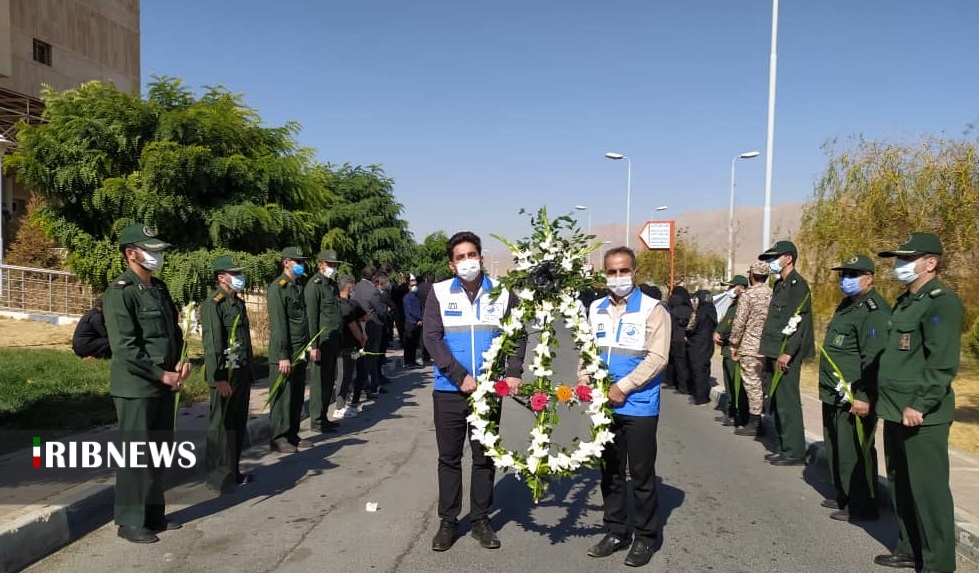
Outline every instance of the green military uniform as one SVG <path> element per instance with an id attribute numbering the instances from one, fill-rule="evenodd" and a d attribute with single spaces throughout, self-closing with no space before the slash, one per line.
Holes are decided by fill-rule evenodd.
<path id="1" fill-rule="evenodd" d="M 953 517 L 954 509 L 949 483 L 948 437 L 955 410 L 955 398 L 951 383 L 957 373 L 960 355 L 960 339 L 964 309 L 959 296 L 936 278 L 932 278 L 913 293 L 908 290 L 897 299 L 892 314 L 886 347 L 880 361 L 878 414 L 885 422 L 884 436 L 888 478 L 900 527 L 896 553 L 912 556 L 918 566 L 933 571 L 955 571 L 955 534 Z M 906 260 L 925 254 L 941 255 L 942 247 L 938 237 L 929 233 L 913 233 L 908 242 L 898 250 L 879 253 L 883 257 L 899 257 Z M 903 414 L 908 407 L 924 415 L 922 425 L 915 427 L 903 426 Z"/>
<path id="2" fill-rule="evenodd" d="M 731 347 L 729 339 L 733 323 L 737 311 L 738 297 L 732 297 L 730 304 L 725 314 L 718 323 L 715 331 L 721 339 L 721 351 L 725 390 L 728 397 L 727 417 L 733 419 L 735 426 L 744 426 L 748 419 L 748 400 L 743 384 L 739 384 L 737 390 L 738 395 L 735 399 L 735 389 L 734 384 L 735 376 L 740 365 L 731 356 Z M 727 286 L 738 286 L 749 287 L 746 276 L 736 275 L 729 283 L 723 283 Z"/>
<path id="3" fill-rule="evenodd" d="M 148 285 L 131 269 L 127 269 L 111 283 L 104 296 L 104 312 L 112 353 L 110 390 L 117 413 L 120 436 L 123 442 L 168 441 L 172 439 L 174 416 L 174 393 L 170 387 L 161 382 L 164 371 L 175 372 L 184 340 L 178 324 L 178 312 L 164 281 L 152 277 Z M 116 473 L 114 521 L 117 525 L 157 529 L 164 525 L 165 506 L 162 468 L 119 468 Z M 171 246 L 155 237 L 144 225 L 130 225 L 120 232 L 120 246 L 133 245 L 145 250 L 160 251 Z"/>
<path id="4" fill-rule="evenodd" d="M 243 446 L 246 441 L 250 391 L 253 380 L 252 367 L 253 359 L 249 320 L 244 302 L 237 294 L 220 287 L 210 293 L 201 308 L 206 382 L 211 387 L 210 416 L 206 454 L 208 477 L 208 485 L 221 492 L 233 491 L 235 484 L 244 481 L 239 466 Z M 241 272 L 242 269 L 232 257 L 227 255 L 216 258 L 213 271 Z M 221 397 L 216 390 L 217 381 L 229 382 L 233 391 L 229 397 Z"/>
<path id="5" fill-rule="evenodd" d="M 310 366 L 310 423 L 312 430 L 329 431 L 335 424 L 327 419 L 328 406 L 334 401 L 338 362 L 340 355 L 340 343 L 341 315 L 339 291 L 336 281 L 318 272 L 306 285 L 304 293 L 310 337 L 320 334 L 315 343 L 320 353 L 319 362 L 313 361 Z M 316 260 L 339 264 L 334 250 L 323 250 Z"/>
<path id="6" fill-rule="evenodd" d="M 301 286 L 287 274 L 283 273 L 267 287 L 267 307 L 270 324 L 269 361 L 271 386 L 279 376 L 278 364 L 280 360 L 293 360 L 309 342 L 308 324 Z M 270 409 L 270 436 L 274 448 L 277 442 L 286 441 L 295 446 L 300 442 L 298 434 L 302 409 L 305 395 L 306 361 L 301 359 L 292 369 L 272 402 Z M 297 260 L 306 259 L 301 250 L 293 246 L 282 250 L 282 257 Z"/>
<path id="7" fill-rule="evenodd" d="M 850 519 L 875 518 L 878 513 L 876 500 L 877 466 L 876 448 L 872 445 L 876 428 L 876 416 L 872 410 L 868 416 L 861 418 L 850 413 L 851 403 L 836 390 L 841 378 L 850 384 L 854 399 L 873 405 L 877 398 L 877 374 L 880 356 L 886 343 L 890 306 L 874 288 L 857 298 L 847 297 L 838 306 L 827 327 L 823 348 L 833 363 L 821 356 L 819 367 L 819 394 L 821 401 L 825 450 L 839 507 L 847 510 Z M 832 270 L 851 271 L 874 274 L 874 263 L 867 257 L 858 255 Z M 856 428 L 858 421 L 863 425 L 863 434 L 869 448 L 866 457 L 860 445 Z M 870 480 L 866 471 L 868 461 L 871 467 Z"/>
<path id="8" fill-rule="evenodd" d="M 807 281 L 794 269 L 784 279 L 780 278 L 774 282 L 772 297 L 762 334 L 760 352 L 766 359 L 766 377 L 771 380 L 775 370 L 778 357 L 783 353 L 792 356 L 788 370 L 784 372 L 769 405 L 773 413 L 779 449 L 784 458 L 795 461 L 804 460 L 806 451 L 803 418 L 799 385 L 802 362 L 815 354 L 810 291 Z M 795 244 L 788 241 L 778 241 L 773 247 L 759 256 L 759 260 L 770 260 L 787 253 L 798 254 Z M 789 321 L 798 311 L 802 319 L 793 334 L 786 336 L 782 333 Z"/>

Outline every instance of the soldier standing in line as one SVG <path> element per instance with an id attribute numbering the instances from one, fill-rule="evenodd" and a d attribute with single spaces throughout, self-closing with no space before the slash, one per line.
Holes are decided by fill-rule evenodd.
<path id="1" fill-rule="evenodd" d="M 306 256 L 299 247 L 287 247 L 281 253 L 282 274 L 267 287 L 267 304 L 270 323 L 269 361 L 270 375 L 270 388 L 281 373 L 286 375 L 285 381 L 271 402 L 270 422 L 271 450 L 284 453 L 296 453 L 300 447 L 310 447 L 312 443 L 300 439 L 298 435 L 302 408 L 305 396 L 306 363 L 302 359 L 293 367 L 290 362 L 309 342 L 308 326 L 302 288 L 296 281 L 304 274 Z"/>
<path id="2" fill-rule="evenodd" d="M 735 429 L 734 434 L 754 437 L 762 435 L 761 416 L 764 402 L 763 393 L 764 359 L 760 352 L 761 338 L 769 310 L 772 293 L 768 283 L 768 265 L 762 262 L 756 262 L 749 268 L 748 277 L 750 285 L 740 296 L 729 338 L 732 359 L 740 363 L 742 374 L 742 382 L 748 404 L 748 421 L 741 427 Z"/>
<path id="3" fill-rule="evenodd" d="M 907 288 L 894 305 L 886 346 L 880 360 L 878 414 L 884 421 L 884 436 L 887 472 L 899 526 L 899 536 L 894 553 L 875 557 L 875 564 L 893 567 L 913 567 L 922 572 L 952 572 L 956 569 L 954 510 L 950 487 L 948 444 L 950 427 L 954 417 L 955 399 L 952 384 L 959 367 L 963 306 L 957 294 L 938 279 L 943 249 L 940 239 L 932 233 L 912 233 L 907 242 L 895 250 L 879 253 L 879 257 L 895 257 L 894 274 Z"/>
<path id="4" fill-rule="evenodd" d="M 323 432 L 337 431 L 339 426 L 337 422 L 329 420 L 327 416 L 329 405 L 333 402 L 340 356 L 341 314 L 339 290 L 334 277 L 340 263 L 334 250 L 324 250 L 317 255 L 318 273 L 307 283 L 304 293 L 310 337 L 320 334 L 311 351 L 310 380 L 310 425 L 312 430 Z"/>
<path id="5" fill-rule="evenodd" d="M 246 280 L 239 262 L 230 255 L 223 255 L 216 258 L 212 266 L 217 286 L 203 303 L 201 312 L 206 381 L 211 388 L 210 415 L 206 454 L 208 476 L 207 486 L 223 494 L 234 492 L 236 487 L 252 481 L 252 475 L 241 473 L 239 465 L 243 446 L 247 438 L 247 425 L 250 391 L 253 380 L 252 366 L 253 358 L 249 321 L 244 301 L 239 296 L 246 286 Z"/>
<path id="6" fill-rule="evenodd" d="M 121 230 L 119 244 L 128 267 L 106 290 L 103 307 L 112 353 L 110 390 L 118 417 L 119 432 L 123 442 L 170 441 L 174 428 L 174 392 L 181 390 L 191 370 L 189 363 L 178 364 L 184 338 L 178 324 L 178 312 L 165 283 L 151 274 L 163 265 L 163 252 L 171 245 L 159 239 L 143 224 L 132 224 Z M 133 543 L 151 543 L 159 541 L 156 533 L 180 528 L 179 524 L 166 519 L 162 468 L 117 468 L 114 516 L 119 536 Z"/>
<path id="7" fill-rule="evenodd" d="M 876 416 L 872 408 L 876 401 L 879 360 L 885 344 L 890 307 L 874 287 L 874 262 L 866 256 L 856 255 L 833 269 L 840 272 L 840 288 L 846 296 L 838 306 L 828 326 L 823 346 L 826 356 L 821 357 L 819 367 L 819 395 L 822 402 L 822 415 L 825 449 L 837 498 L 824 500 L 822 506 L 838 509 L 829 517 L 842 521 L 855 521 L 877 520 L 878 514 L 876 499 L 877 455 L 872 443 L 866 457 L 858 438 L 856 423 L 862 424 L 864 439 L 873 440 L 876 428 Z M 842 380 L 851 385 L 853 403 L 836 389 Z M 866 470 L 868 462 L 872 469 L 869 480 Z"/>
<path id="8" fill-rule="evenodd" d="M 770 271 L 778 276 L 773 286 L 772 298 L 761 341 L 761 354 L 766 357 L 766 374 L 769 380 L 774 382 L 775 371 L 781 371 L 781 378 L 770 398 L 769 406 L 773 415 L 778 442 L 779 452 L 767 455 L 765 459 L 775 466 L 790 466 L 805 465 L 806 448 L 800 390 L 801 363 L 815 354 L 810 291 L 807 281 L 795 270 L 799 252 L 791 241 L 779 241 L 769 249 L 758 256 L 758 260 L 769 262 Z"/>
<path id="9" fill-rule="evenodd" d="M 729 337 L 731 332 L 740 296 L 749 286 L 748 279 L 743 275 L 735 275 L 730 282 L 721 283 L 729 288 L 730 303 L 725 314 L 717 325 L 713 338 L 715 344 L 721 347 L 723 378 L 726 394 L 728 398 L 727 407 L 723 414 L 714 419 L 727 427 L 733 426 L 738 427 L 742 426 L 747 422 L 748 412 L 747 396 L 742 383 L 738 389 L 739 396 L 735 399 L 734 377 L 737 363 L 732 357 Z"/>

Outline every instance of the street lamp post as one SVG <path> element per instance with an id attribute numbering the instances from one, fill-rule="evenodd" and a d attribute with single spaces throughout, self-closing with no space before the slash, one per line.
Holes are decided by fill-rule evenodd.
<path id="1" fill-rule="evenodd" d="M 0 133 L 0 265 L 4 263 L 4 249 L 5 247 L 3 237 L 3 210 L 6 206 L 5 196 L 3 186 L 3 173 L 2 164 L 3 156 L 9 146 L 13 143 Z M 4 285 L 3 280 L 3 271 L 2 266 L 0 266 L 0 298 L 2 298 Z"/>
<path id="2" fill-rule="evenodd" d="M 612 160 L 620 160 L 625 159 L 627 162 L 627 197 L 626 214 L 625 237 L 625 245 L 628 249 L 630 243 L 631 211 L 631 159 L 623 154 L 611 152 L 605 153 L 605 157 Z"/>
<path id="3" fill-rule="evenodd" d="M 733 274 L 733 262 L 734 244 L 733 240 L 734 216 L 734 205 L 736 181 L 735 176 L 735 166 L 738 159 L 753 159 L 761 154 L 757 151 L 751 151 L 743 153 L 732 159 L 731 164 L 730 206 L 729 209 L 729 229 L 727 261 L 726 270 L 726 277 L 729 282 L 732 278 Z"/>
<path id="4" fill-rule="evenodd" d="M 650 220 L 653 220 L 655 217 L 655 212 L 664 211 L 668 209 L 668 205 L 658 205 L 660 206 L 655 206 L 651 208 L 651 213 Z"/>
<path id="5" fill-rule="evenodd" d="M 770 57 L 767 132 L 766 155 L 765 190 L 765 201 L 763 215 L 763 226 L 761 252 L 769 247 L 771 239 L 771 202 L 774 142 L 775 109 L 776 93 L 777 53 L 778 0 L 773 0 L 773 8 Z"/>

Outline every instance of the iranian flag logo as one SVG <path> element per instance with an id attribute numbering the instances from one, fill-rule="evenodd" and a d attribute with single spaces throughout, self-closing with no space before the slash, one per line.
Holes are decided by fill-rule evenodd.
<path id="1" fill-rule="evenodd" d="M 41 468 L 41 441 L 40 437 L 33 437 L 33 468 Z"/>

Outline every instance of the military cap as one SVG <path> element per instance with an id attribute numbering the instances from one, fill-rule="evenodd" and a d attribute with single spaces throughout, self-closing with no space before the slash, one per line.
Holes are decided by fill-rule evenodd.
<path id="1" fill-rule="evenodd" d="M 317 256 L 317 261 L 323 261 L 333 263 L 338 263 L 342 262 L 337 258 L 336 250 L 327 249 L 323 249 Z"/>
<path id="2" fill-rule="evenodd" d="M 750 273 L 755 275 L 766 276 L 770 273 L 769 265 L 767 263 L 760 261 L 751 264 L 749 271 Z"/>
<path id="3" fill-rule="evenodd" d="M 240 263 L 239 259 L 237 257 L 230 255 L 221 255 L 214 260 L 212 267 L 213 272 L 240 272 L 244 270 Z"/>
<path id="4" fill-rule="evenodd" d="M 281 252 L 281 258 L 285 259 L 286 258 L 296 260 L 304 260 L 308 258 L 300 247 L 285 247 Z"/>
<path id="5" fill-rule="evenodd" d="M 748 287 L 749 283 L 747 279 L 744 275 L 736 275 L 729 281 L 720 283 L 724 286 L 743 286 Z"/>
<path id="6" fill-rule="evenodd" d="M 785 240 L 781 240 L 776 242 L 773 246 L 758 256 L 758 260 L 765 261 L 775 258 L 787 253 L 798 255 L 798 250 L 793 242 Z"/>
<path id="7" fill-rule="evenodd" d="M 843 263 L 831 269 L 837 271 L 842 271 L 846 270 L 863 272 L 871 274 L 874 274 L 875 270 L 875 264 L 870 258 L 864 255 L 856 255 L 849 258 Z"/>
<path id="8" fill-rule="evenodd" d="M 878 257 L 898 257 L 917 256 L 925 254 L 929 254 L 942 255 L 943 251 L 941 242 L 937 235 L 932 233 L 914 232 L 909 237 L 906 242 L 895 250 L 885 251 L 878 253 Z"/>
<path id="9" fill-rule="evenodd" d="M 135 223 L 127 226 L 122 229 L 119 236 L 119 242 L 120 246 L 132 244 L 144 249 L 155 251 L 163 250 L 168 248 L 172 245 L 155 237 L 155 231 L 148 226 L 139 223 Z"/>

